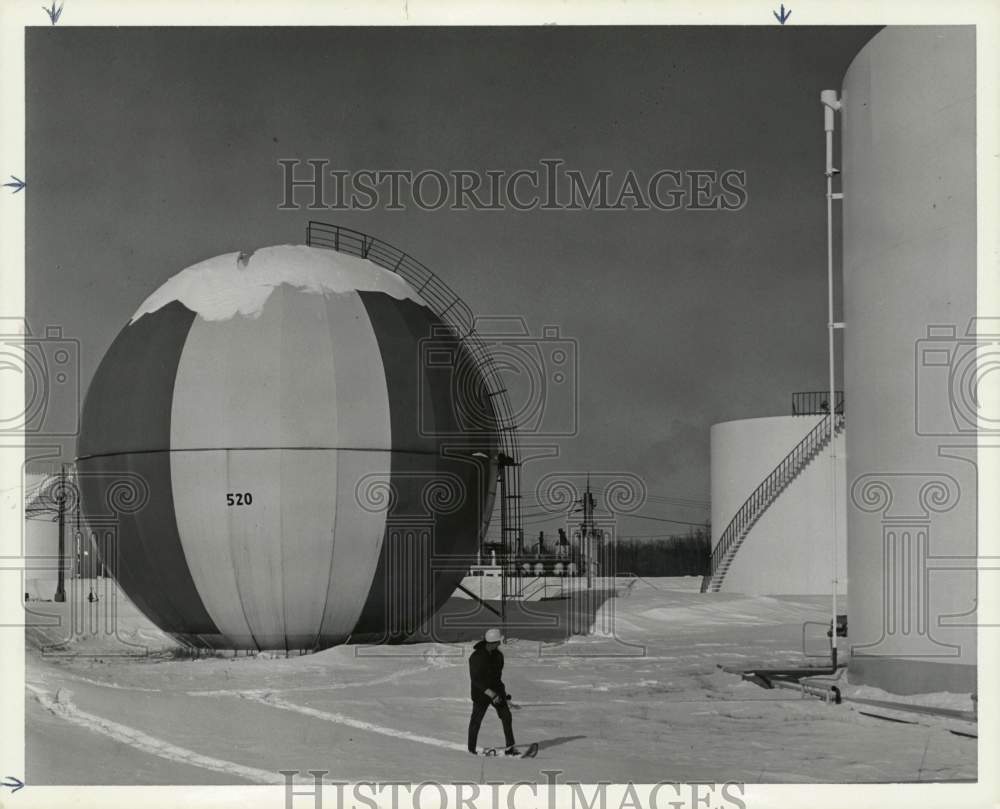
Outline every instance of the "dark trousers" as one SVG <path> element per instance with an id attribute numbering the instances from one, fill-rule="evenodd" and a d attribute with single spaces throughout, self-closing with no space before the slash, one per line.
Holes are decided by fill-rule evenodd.
<path id="1" fill-rule="evenodd" d="M 483 718 L 492 703 L 478 700 L 473 702 L 473 706 L 468 729 L 468 747 L 469 751 L 475 751 L 480 728 Z M 494 706 L 503 726 L 506 747 L 514 746 L 515 742 L 512 726 L 512 716 L 509 708 L 504 701 L 500 705 Z"/>

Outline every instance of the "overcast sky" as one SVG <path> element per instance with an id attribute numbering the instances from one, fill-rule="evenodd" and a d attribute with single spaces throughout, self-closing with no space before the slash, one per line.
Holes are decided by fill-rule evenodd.
<path id="1" fill-rule="evenodd" d="M 845 68 L 877 29 L 782 27 L 761 28 L 195 29 L 29 28 L 27 40 L 28 320 L 35 334 L 54 324 L 80 342 L 83 391 L 113 338 L 143 300 L 170 276 L 196 261 L 225 252 L 303 241 L 310 217 L 339 223 L 377 235 L 411 253 L 439 274 L 481 316 L 523 316 L 534 333 L 551 324 L 577 344 L 580 363 L 579 437 L 561 442 L 559 459 L 524 470 L 529 496 L 538 475 L 554 471 L 630 472 L 642 476 L 652 497 L 709 500 L 709 425 L 730 419 L 788 414 L 792 392 L 826 387 L 826 295 L 824 154 L 820 89 L 839 88 Z M 745 170 L 747 203 L 740 211 L 397 211 L 283 211 L 281 159 L 318 159 L 337 169 L 506 170 L 537 168 L 540 159 L 557 158 L 588 175 L 602 169 L 648 177 L 663 169 Z M 655 499 L 642 512 L 661 519 L 701 521 L 708 513 Z M 628 519 L 623 533 L 645 535 L 684 530 L 666 521 Z"/>

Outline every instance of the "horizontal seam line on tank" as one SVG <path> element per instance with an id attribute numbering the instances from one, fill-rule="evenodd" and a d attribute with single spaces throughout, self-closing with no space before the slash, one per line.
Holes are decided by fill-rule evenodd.
<path id="1" fill-rule="evenodd" d="M 150 454 L 180 452 L 212 452 L 235 451 L 270 451 L 283 450 L 306 451 L 344 451 L 367 452 L 392 452 L 410 454 L 436 456 L 442 455 L 439 451 L 421 450 L 413 450 L 393 448 L 347 447 L 323 446 L 269 446 L 267 447 L 194 447 L 148 450 L 130 450 L 90 454 L 76 457 L 75 461 L 134 454 Z"/>

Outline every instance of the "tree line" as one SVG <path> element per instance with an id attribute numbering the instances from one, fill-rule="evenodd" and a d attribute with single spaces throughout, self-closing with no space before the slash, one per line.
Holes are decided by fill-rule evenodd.
<path id="1" fill-rule="evenodd" d="M 686 534 L 654 539 L 623 538 L 615 541 L 612 550 L 617 573 L 632 573 L 642 576 L 673 576 L 706 575 L 710 572 L 711 540 L 710 529 L 697 528 Z"/>

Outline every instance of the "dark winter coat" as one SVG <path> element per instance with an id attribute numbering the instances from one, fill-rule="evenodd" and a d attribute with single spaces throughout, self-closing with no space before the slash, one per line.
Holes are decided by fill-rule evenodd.
<path id="1" fill-rule="evenodd" d="M 471 685 L 471 699 L 475 702 L 488 702 L 492 699 L 485 693 L 486 689 L 490 689 L 495 693 L 505 697 L 507 691 L 501 679 L 504 662 L 504 656 L 498 648 L 492 651 L 486 649 L 486 640 L 481 640 L 475 644 L 473 652 L 469 659 L 469 666 Z"/>

